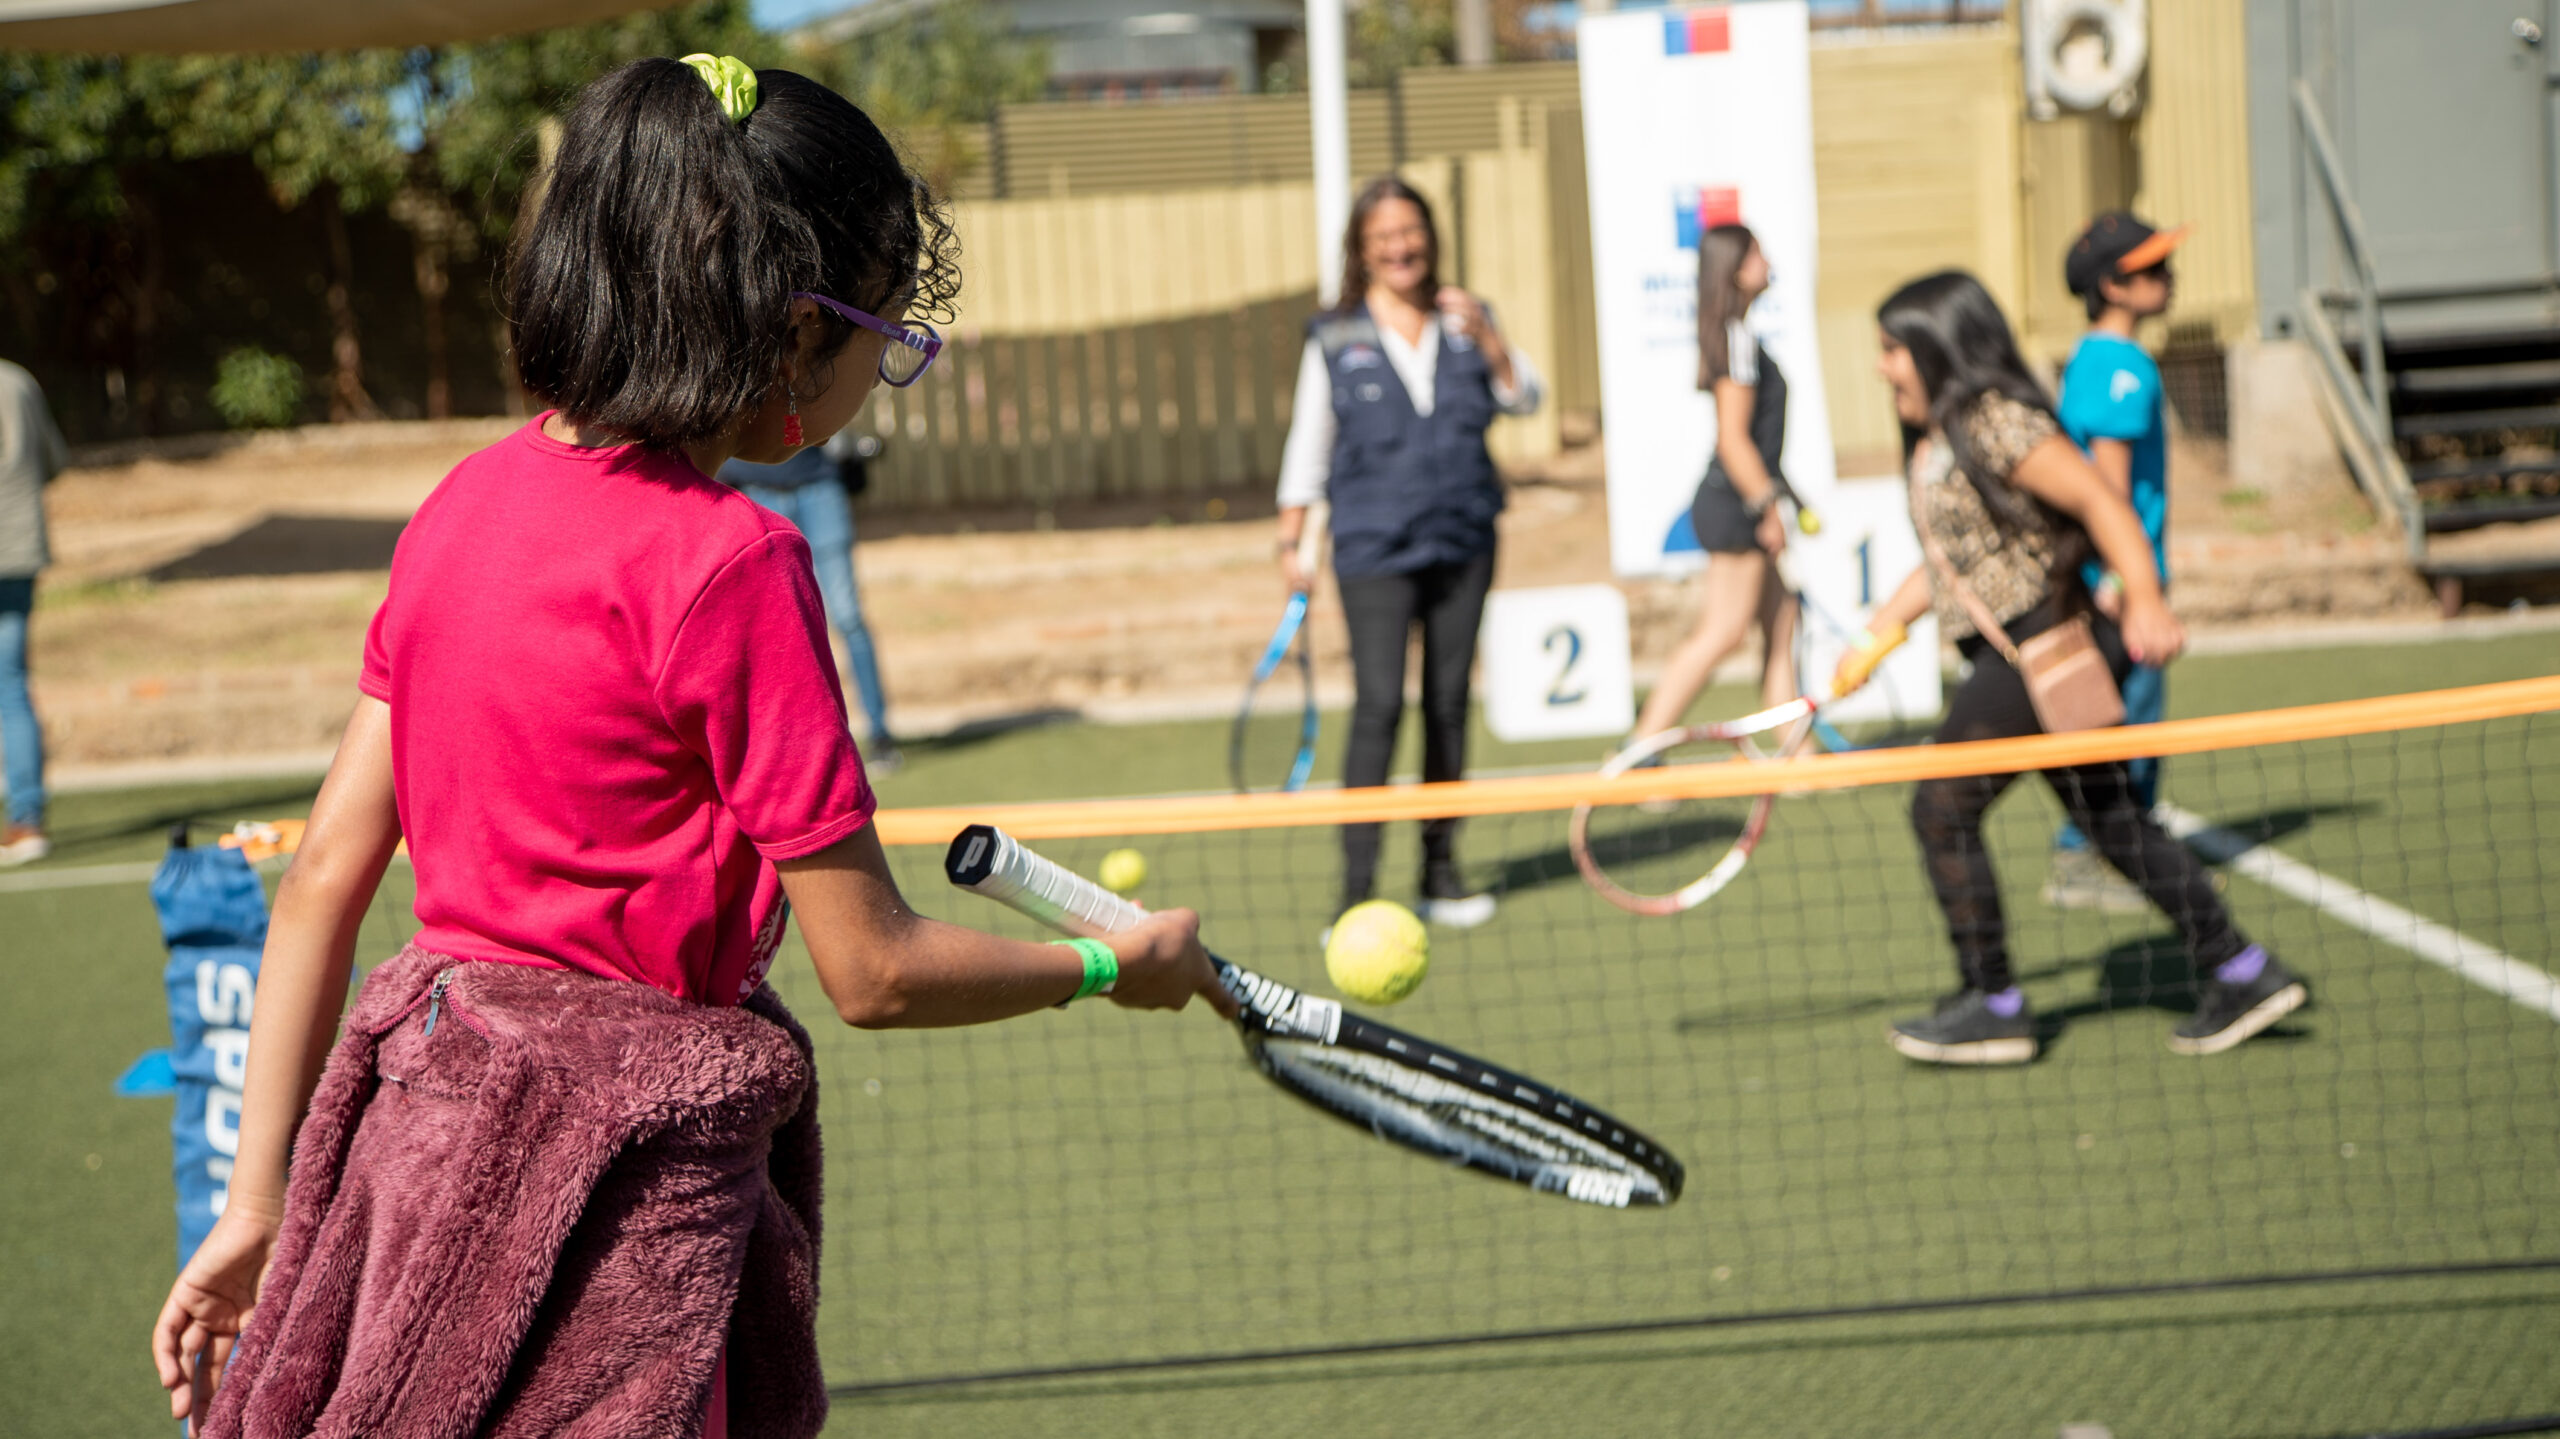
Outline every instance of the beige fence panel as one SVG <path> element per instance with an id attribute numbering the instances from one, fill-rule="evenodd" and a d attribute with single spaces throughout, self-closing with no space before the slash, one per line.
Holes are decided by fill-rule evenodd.
<path id="1" fill-rule="evenodd" d="M 1465 284 L 1492 302 L 1505 335 L 1543 369 L 1557 354 L 1554 257 L 1549 228 L 1548 166 L 1543 151 L 1517 148 L 1462 157 L 1454 168 L 1462 186 L 1467 245 Z M 1557 406 L 1552 396 L 1532 415 L 1499 420 L 1487 437 L 1497 463 L 1516 465 L 1544 458 L 1560 448 Z"/>
<path id="2" fill-rule="evenodd" d="M 1875 368 L 1874 309 L 1894 288 L 1917 275 L 1952 266 L 1974 270 L 2013 317 L 2020 313 L 2017 59 L 2014 38 L 2005 27 L 1984 27 L 1925 38 L 1818 39 L 1812 53 L 1812 96 L 1819 235 L 1817 327 L 1836 448 L 1846 474 L 1874 472 L 1898 455 L 1900 432 Z"/>
<path id="3" fill-rule="evenodd" d="M 2151 58 L 2147 74 L 2148 101 L 2139 122 L 2140 170 L 2137 206 L 2159 223 L 2188 222 L 2196 229 L 2178 254 L 2175 322 L 2209 324 L 2216 342 L 2227 344 L 2255 327 L 2256 312 L 2244 7 L 2229 0 L 2153 0 Z"/>
<path id="4" fill-rule="evenodd" d="M 1220 311 L 1314 288 L 1317 264 L 1312 184 L 1287 183 L 1179 191 L 964 203 L 955 207 L 966 279 L 960 303 L 961 327 L 990 335 L 1026 335 L 1143 324 Z"/>

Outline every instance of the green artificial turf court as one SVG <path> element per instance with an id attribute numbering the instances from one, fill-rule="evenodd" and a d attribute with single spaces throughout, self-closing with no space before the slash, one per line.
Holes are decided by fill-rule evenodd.
<path id="1" fill-rule="evenodd" d="M 1788 798 L 1744 880 L 1690 917 L 1642 921 L 1597 904 L 1572 871 L 1555 813 L 1471 821 L 1461 853 L 1505 898 L 1493 925 L 1435 937 L 1431 979 L 1391 1020 L 1559 1084 L 1651 1131 L 1689 1162 L 1688 1192 L 1668 1211 L 1605 1213 L 1419 1163 L 1270 1092 L 1214 1022 L 1089 1007 L 981 1031 L 822 1037 L 831 1164 L 822 1344 L 841 1394 L 830 1434 L 1660 1433 L 2048 1435 L 2078 1419 L 2130 1434 L 2339 1435 L 2560 1413 L 2560 1271 L 2519 1269 L 2027 1303 L 2033 1296 L 2282 1275 L 2560 1261 L 2560 1026 L 2243 876 L 2229 882 L 2239 922 L 2314 979 L 2316 1007 L 2232 1055 L 2188 1061 L 2161 1045 L 2192 984 L 2157 918 L 2052 913 L 2033 897 L 2057 806 L 2030 782 L 1994 816 L 2020 969 L 2050 1037 L 2039 1064 L 1986 1074 L 1916 1070 L 1884 1048 L 1882 1025 L 1948 987 L 1950 968 L 1895 790 Z M 115 1099 L 115 1073 L 165 1036 L 158 940 L 142 885 L 102 868 L 148 862 L 172 819 L 274 818 L 308 808 L 308 782 L 245 782 L 63 799 L 60 858 L 25 872 L 102 880 L 74 888 L 0 888 L 0 961 L 31 1019 L 0 1035 L 1 1211 L 0 1432 L 137 1433 L 158 1402 L 141 1343 L 171 1266 L 166 1101 Z M 2344 881 L 2546 968 L 2560 809 L 2560 718 L 2172 760 L 2166 796 Z M 1222 788 L 1224 724 L 1020 728 L 928 747 L 882 790 L 891 805 Z M 1142 898 L 1203 907 L 1213 946 L 1289 982 L 1326 989 L 1314 940 L 1336 882 L 1330 830 L 1137 838 L 1155 869 Z M 2172 676 L 2172 714 L 2209 713 L 2546 673 L 2547 636 L 2433 646 L 2189 659 Z M 1664 1328 L 1508 1343 L 926 1388 L 880 1387 L 950 1374 L 1630 1323 Z M 1618 823 L 1629 873 L 1675 883 L 1711 856 L 1734 816 L 1713 810 Z M 936 852 L 898 850 L 901 879 L 927 912 L 1009 930 L 1019 922 L 941 885 Z M 1487 745 L 1485 767 L 1590 761 L 1592 745 Z M 399 869 L 364 941 L 377 957 L 406 931 Z M 796 943 L 777 980 L 804 1016 L 826 1013 Z M 1384 877 L 1397 895 L 1414 860 L 1409 826 L 1392 832 Z M 1042 846 L 1089 870 L 1113 839 Z"/>

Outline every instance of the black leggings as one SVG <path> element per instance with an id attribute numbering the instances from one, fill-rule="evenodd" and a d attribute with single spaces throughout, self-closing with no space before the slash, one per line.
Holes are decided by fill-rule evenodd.
<path id="1" fill-rule="evenodd" d="M 2152 820 L 2136 796 L 2127 764 L 2118 762 L 2042 771 L 2041 775 L 2100 853 L 2174 922 L 2199 975 L 2240 953 L 2249 943 L 2234 927 L 2202 864 Z M 2018 776 L 2004 773 L 1923 781 L 1915 789 L 1911 820 L 1967 986 L 1985 991 L 2005 989 L 2014 983 L 1997 881 L 1982 834 L 1983 814 Z M 1974 671 L 1957 692 L 1936 738 L 1939 744 L 2042 733 L 2021 676 L 1991 647 L 1976 636 L 1961 643 Z M 2131 666 L 2113 622 L 2092 614 L 2094 636 L 2120 683 Z M 2010 627 L 2013 639 L 2024 639 L 2050 626 L 2062 611 L 2049 605 Z"/>
<path id="2" fill-rule="evenodd" d="M 1462 778 L 1466 749 L 1470 675 L 1481 617 L 1495 567 L 1491 552 L 1472 560 L 1431 566 L 1407 574 L 1340 580 L 1355 681 L 1355 701 L 1342 778 L 1346 789 L 1385 784 L 1403 711 L 1409 633 L 1418 620 L 1422 630 L 1423 780 L 1433 782 Z M 1344 826 L 1342 835 L 1345 896 L 1365 897 L 1374 883 L 1382 826 L 1371 823 Z M 1455 819 L 1426 821 L 1422 840 L 1426 863 L 1453 860 Z"/>

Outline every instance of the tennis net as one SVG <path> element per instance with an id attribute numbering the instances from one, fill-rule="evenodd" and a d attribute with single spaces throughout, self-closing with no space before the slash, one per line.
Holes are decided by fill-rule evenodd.
<path id="1" fill-rule="evenodd" d="M 1339 898 L 1339 823 L 1390 820 L 1383 894 L 1410 902 L 1417 817 L 1462 814 L 1461 863 L 1501 906 L 1481 928 L 1433 930 L 1428 980 L 1384 1019 L 1564 1088 L 1652 1133 L 1687 1164 L 1686 1194 L 1672 1208 L 1621 1212 L 1568 1203 L 1421 1161 L 1278 1096 L 1214 1021 L 1133 1014 L 1099 1004 L 983 1030 L 826 1037 L 821 1056 L 831 1175 L 826 1360 L 843 1391 L 1516 1338 L 2248 1288 L 2292 1290 L 2350 1278 L 2435 1285 L 2560 1270 L 2560 996 L 2550 918 L 2560 867 L 2560 678 L 2077 735 L 1668 768 L 1609 781 L 1563 776 L 1367 791 L 883 813 L 879 822 L 904 891 L 924 912 L 1031 936 L 1027 921 L 947 888 L 942 847 L 964 823 L 991 822 L 1083 874 L 1123 845 L 1148 858 L 1142 902 L 1199 908 L 1211 948 L 1280 981 L 1330 995 L 1318 938 Z M 2054 909 L 2038 899 L 2060 810 L 2043 784 L 2023 783 L 1989 816 L 2017 971 L 2040 1019 L 2036 1063 L 1960 1071 L 1912 1064 L 1884 1043 L 1887 1021 L 1927 1009 L 1956 976 L 1908 814 L 1916 781 L 2167 754 L 2162 820 L 2216 867 L 2236 923 L 2310 981 L 2313 1004 L 2230 1053 L 2187 1058 L 2163 1041 L 2196 1002 L 2198 979 L 2160 914 Z M 2351 1428 L 2560 1412 L 2543 1329 L 2501 1321 L 2481 1331 L 2516 1350 L 2493 1384 L 2458 1366 L 2341 1412 Z M 1675 890 L 1727 850 L 1760 793 L 1781 795 L 1750 865 L 1712 900 L 1672 918 L 1633 915 L 1586 885 L 1566 842 L 1571 808 L 1594 801 L 1593 856 L 1630 889 Z"/>

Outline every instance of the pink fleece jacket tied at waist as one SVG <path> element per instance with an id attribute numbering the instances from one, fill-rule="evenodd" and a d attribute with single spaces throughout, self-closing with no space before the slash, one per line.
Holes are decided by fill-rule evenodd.
<path id="1" fill-rule="evenodd" d="M 810 1040 L 767 987 L 736 1009 L 691 1005 L 647 986 L 557 970 L 452 960 L 412 948 L 372 972 L 331 1056 L 298 1139 L 277 1257 L 204 1432 L 215 1439 L 599 1436 L 693 1439 L 726 1341 L 729 1434 L 741 1439 L 807 1439 L 821 1428 L 827 1403 L 814 1341 L 821 1163 Z"/>

